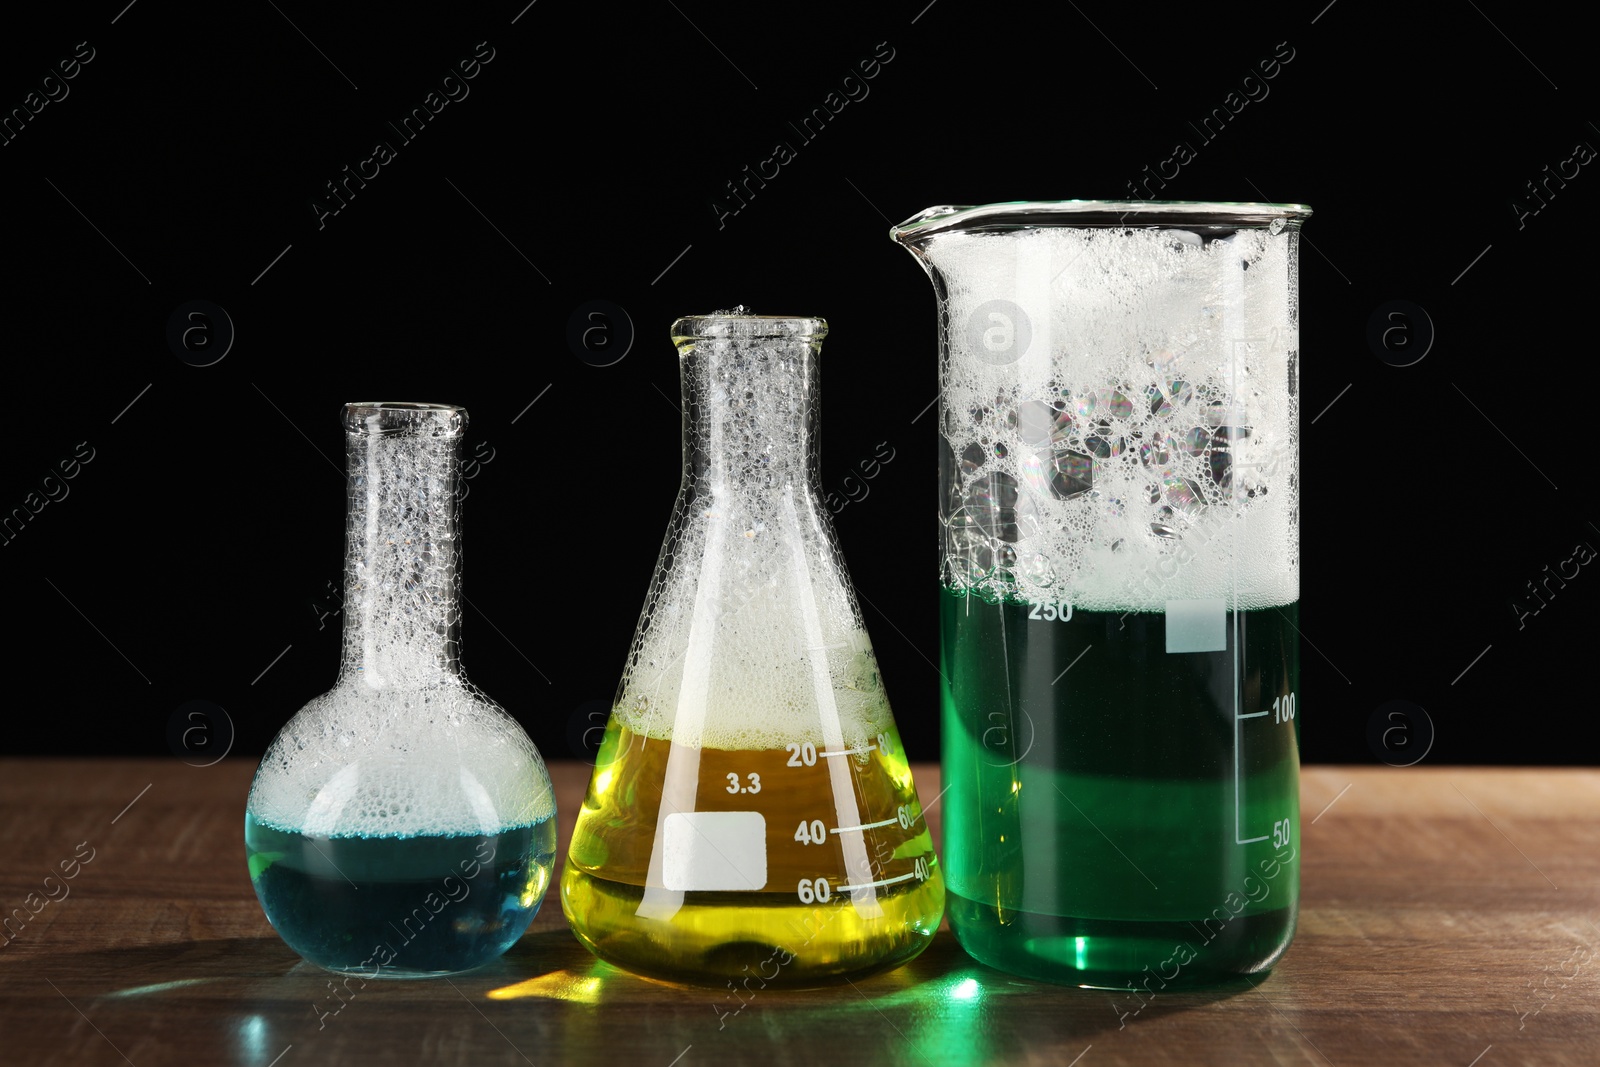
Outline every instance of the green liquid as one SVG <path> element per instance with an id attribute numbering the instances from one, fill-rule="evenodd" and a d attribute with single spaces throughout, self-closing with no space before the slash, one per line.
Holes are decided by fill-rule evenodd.
<path id="1" fill-rule="evenodd" d="M 950 925 L 971 956 L 1000 969 L 1047 980 L 1154 992 L 1167 986 L 1209 982 L 1266 970 L 1283 954 L 1293 934 L 1298 897 L 1298 718 L 1290 715 L 1299 680 L 1297 605 L 1225 613 L 1226 651 L 1168 653 L 1165 614 L 1075 611 L 1067 622 L 1027 602 L 996 603 L 946 589 L 940 594 L 943 689 L 944 864 Z"/>

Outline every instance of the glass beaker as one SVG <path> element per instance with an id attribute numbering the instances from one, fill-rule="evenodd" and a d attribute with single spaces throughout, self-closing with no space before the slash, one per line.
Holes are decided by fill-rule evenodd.
<path id="1" fill-rule="evenodd" d="M 943 846 L 951 926 L 970 955 L 995 967 L 1038 978 L 1143 991 L 1267 970 L 1293 937 L 1298 899 L 1298 512 L 1297 231 L 1310 210 L 1298 205 L 1064 202 L 930 208 L 890 232 L 918 258 L 936 286 L 940 321 L 942 763 L 946 790 Z"/>
<path id="2" fill-rule="evenodd" d="M 643 974 L 679 980 L 794 985 L 897 965 L 921 952 L 941 922 L 944 885 L 858 605 L 818 492 L 817 361 L 826 325 L 821 319 L 750 316 L 739 310 L 676 321 L 683 399 L 683 475 L 680 492 L 562 874 L 562 906 L 578 938 L 600 958 Z"/>
<path id="3" fill-rule="evenodd" d="M 466 680 L 459 666 L 459 444 L 468 416 L 459 406 L 361 402 L 344 407 L 348 468 L 343 660 L 335 688 L 309 702 L 283 727 L 263 757 L 250 790 L 244 833 L 252 882 L 269 921 L 289 946 L 314 965 L 367 977 L 431 977 L 474 968 L 498 957 L 527 930 L 551 878 L 556 842 L 554 794 L 542 757 L 514 719 Z"/>

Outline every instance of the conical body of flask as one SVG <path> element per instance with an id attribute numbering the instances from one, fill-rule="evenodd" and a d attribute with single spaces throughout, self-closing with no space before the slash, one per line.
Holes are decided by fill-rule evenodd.
<path id="1" fill-rule="evenodd" d="M 245 836 L 251 880 L 268 919 L 288 945 L 313 964 L 366 978 L 431 976 L 467 970 L 495 960 L 527 930 L 551 879 L 556 841 L 554 795 L 544 761 L 515 720 L 462 677 L 457 652 L 460 605 L 457 447 L 467 413 L 442 405 L 352 404 L 345 408 L 349 473 L 343 664 L 336 686 L 299 710 L 273 741 L 258 768 L 247 804 Z"/>
<path id="2" fill-rule="evenodd" d="M 563 907 L 579 939 L 602 959 L 646 974 L 675 980 L 797 985 L 904 963 L 925 947 L 942 918 L 944 888 L 932 843 L 862 620 L 816 486 L 816 359 L 827 326 L 819 320 L 765 318 L 730 313 L 678 321 L 673 328 L 681 359 L 685 418 L 685 467 L 682 488 L 561 878 Z"/>

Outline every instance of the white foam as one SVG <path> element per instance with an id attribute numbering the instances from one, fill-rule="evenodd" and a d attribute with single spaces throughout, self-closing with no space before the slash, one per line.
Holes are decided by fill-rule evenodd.
<path id="1" fill-rule="evenodd" d="M 1245 608 L 1287 603 L 1298 598 L 1298 477 L 1297 312 L 1293 302 L 1296 234 L 1250 230 L 1202 243 L 1197 235 L 1152 229 L 1106 230 L 1049 227 L 1000 235 L 959 231 L 930 238 L 923 253 L 945 281 L 950 346 L 941 365 L 944 435 L 957 506 L 946 522 L 949 580 L 989 595 L 1067 601 L 1083 609 L 1160 610 L 1166 601 L 1222 597 Z M 1056 469 L 1082 472 L 1080 456 L 1093 461 L 1092 490 L 1064 497 L 1048 484 Z M 1249 436 L 1220 441 L 1216 429 L 1248 427 Z M 1212 463 L 1232 466 L 1227 480 Z"/>
<path id="2" fill-rule="evenodd" d="M 554 799 L 542 759 L 517 722 L 467 685 L 451 684 L 422 689 L 372 688 L 356 677 L 311 701 L 281 732 L 264 755 L 249 796 L 248 810 L 256 820 L 287 830 L 322 836 L 401 836 L 487 834 L 533 824 L 554 815 Z"/>
<path id="3" fill-rule="evenodd" d="M 829 739 L 815 686 L 819 669 L 825 673 L 843 741 L 850 748 L 860 747 L 892 722 L 870 643 L 847 597 L 837 588 L 790 589 L 781 580 L 748 586 L 748 598 L 725 584 L 719 592 L 699 587 L 691 575 L 671 576 L 660 607 L 641 636 L 634 661 L 623 682 L 615 714 L 634 733 L 683 745 L 726 750 L 771 750 L 795 742 L 824 746 Z M 823 648 L 808 648 L 800 598 L 814 597 Z M 756 567 L 775 562 L 765 550 L 738 535 L 738 548 Z M 707 540 L 709 518 L 681 543 L 680 551 L 692 557 Z M 715 628 L 709 649 L 694 632 L 697 604 L 701 620 Z M 697 706 L 685 707 L 685 695 Z"/>
<path id="4" fill-rule="evenodd" d="M 456 443 L 466 416 L 459 409 L 383 410 L 384 405 L 351 405 L 346 414 L 351 475 L 347 534 L 342 671 L 334 689 L 309 702 L 278 735 L 261 761 L 247 805 L 252 817 L 281 829 L 333 836 L 395 836 L 489 834 L 534 823 L 554 815 L 554 800 L 542 758 L 515 720 L 455 673 L 455 633 L 460 611 L 456 571 L 459 549 L 455 502 L 457 471 Z"/>
<path id="5" fill-rule="evenodd" d="M 814 416 L 805 382 L 816 349 L 802 340 L 736 337 L 730 340 L 701 339 L 685 345 L 684 373 L 689 379 L 705 446 L 676 517 L 677 539 L 665 548 L 614 711 L 620 722 L 636 733 L 688 746 L 730 750 L 780 750 L 789 742 L 861 748 L 892 723 L 873 651 L 832 539 L 830 521 L 807 490 L 806 465 Z"/>

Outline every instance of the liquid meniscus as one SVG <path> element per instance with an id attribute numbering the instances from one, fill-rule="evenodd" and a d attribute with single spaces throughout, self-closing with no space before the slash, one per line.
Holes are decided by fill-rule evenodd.
<path id="1" fill-rule="evenodd" d="M 267 917 L 284 941 L 308 961 L 333 971 L 357 973 L 365 977 L 426 977 L 471 969 L 496 959 L 522 935 L 537 912 L 553 868 L 557 829 L 553 818 L 488 834 L 393 836 L 313 836 L 259 822 L 247 813 L 245 834 L 251 878 Z"/>

